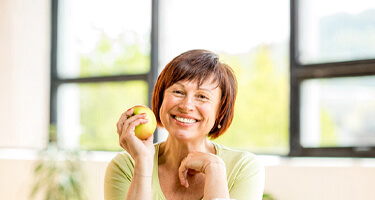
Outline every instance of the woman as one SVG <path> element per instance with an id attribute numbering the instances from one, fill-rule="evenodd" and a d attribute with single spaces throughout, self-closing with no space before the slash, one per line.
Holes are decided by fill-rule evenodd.
<path id="1" fill-rule="evenodd" d="M 153 136 L 146 140 L 142 141 L 135 136 L 134 130 L 137 125 L 147 123 L 144 113 L 130 117 L 134 113 L 131 108 L 122 114 L 117 124 L 120 144 L 126 151 L 118 154 L 108 165 L 105 178 L 105 200 L 111 200 L 138 199 L 142 200 L 153 199 L 184 200 L 224 198 L 242 200 L 258 200 L 262 199 L 264 180 L 264 170 L 254 154 L 233 150 L 208 140 L 208 137 L 214 139 L 226 132 L 232 122 L 237 89 L 236 77 L 230 67 L 220 62 L 214 53 L 204 50 L 191 50 L 176 57 L 166 66 L 159 76 L 154 89 L 152 101 L 152 108 L 159 126 L 165 128 L 169 134 L 165 142 L 153 144 Z"/>

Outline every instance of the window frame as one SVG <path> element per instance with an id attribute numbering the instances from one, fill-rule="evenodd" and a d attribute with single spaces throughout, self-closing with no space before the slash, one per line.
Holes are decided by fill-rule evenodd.
<path id="1" fill-rule="evenodd" d="M 290 151 L 289 156 L 324 157 L 375 157 L 375 145 L 363 147 L 362 146 L 340 147 L 308 148 L 302 146 L 300 139 L 300 103 L 301 85 L 302 81 L 310 79 L 319 78 L 355 77 L 375 75 L 375 59 L 360 60 L 356 60 L 340 62 L 336 62 L 307 64 L 303 64 L 298 61 L 298 41 L 299 35 L 298 31 L 299 19 L 298 14 L 299 10 L 298 5 L 299 0 L 290 0 L 290 48 L 290 93 Z"/>
<path id="2" fill-rule="evenodd" d="M 64 84 L 75 83 L 95 83 L 118 82 L 126 82 L 130 81 L 139 80 L 147 82 L 148 86 L 148 105 L 151 105 L 151 99 L 153 90 L 153 86 L 156 81 L 158 73 L 158 45 L 159 10 L 159 0 L 151 0 L 151 19 L 150 52 L 150 71 L 147 73 L 145 73 L 126 75 L 94 76 L 90 77 L 74 78 L 61 78 L 58 76 L 57 69 L 58 36 L 58 8 L 59 0 L 52 0 L 51 5 L 51 48 L 50 75 L 50 104 L 49 121 L 50 125 L 57 125 L 57 107 L 58 103 L 57 94 L 58 87 Z M 57 143 L 57 138 L 49 133 L 49 143 Z M 154 136 L 154 142 L 157 142 L 158 136 L 158 132 L 156 129 Z"/>

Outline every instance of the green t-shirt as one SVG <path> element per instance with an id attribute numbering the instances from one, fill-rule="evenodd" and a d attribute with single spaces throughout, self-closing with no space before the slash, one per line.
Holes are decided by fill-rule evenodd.
<path id="1" fill-rule="evenodd" d="M 261 200 L 264 187 L 264 168 L 257 157 L 253 154 L 249 152 L 234 150 L 219 144 L 213 143 L 215 147 L 217 156 L 218 156 L 225 162 L 227 175 L 228 187 L 231 199 L 242 200 Z M 105 200 L 125 200 L 133 175 L 134 169 L 134 161 L 127 152 L 122 152 L 117 154 L 108 165 L 106 171 L 104 185 Z M 159 181 L 158 170 L 158 154 L 160 143 L 158 143 L 154 145 L 155 147 L 155 152 L 153 173 L 152 182 L 152 200 L 166 200 L 165 196 L 163 195 Z"/>

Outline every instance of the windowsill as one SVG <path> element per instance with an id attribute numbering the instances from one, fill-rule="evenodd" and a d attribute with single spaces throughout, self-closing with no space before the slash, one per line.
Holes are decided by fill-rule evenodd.
<path id="1" fill-rule="evenodd" d="M 375 158 L 355 158 L 347 157 L 349 158 L 333 157 L 287 157 L 268 155 L 257 155 L 262 162 L 265 167 L 284 167 L 282 166 L 289 167 L 364 167 L 375 168 Z M 38 160 L 40 151 L 33 149 L 13 149 L 9 148 L 7 149 L 3 148 L 5 149 L 0 149 L 0 160 Z M 89 162 L 108 162 L 119 153 L 117 152 L 95 151 L 82 151 L 83 160 Z"/>
<path id="2" fill-rule="evenodd" d="M 0 151 L 0 160 L 37 160 L 38 158 L 38 153 L 40 152 L 39 150 L 31 149 L 12 148 L 1 148 Z"/>
<path id="3" fill-rule="evenodd" d="M 0 160 L 38 160 L 41 150 L 31 149 L 6 148 L 2 148 L 1 150 L 0 148 Z M 95 151 L 94 151 L 82 151 L 82 156 L 84 161 L 97 162 L 109 162 L 118 152 Z"/>
<path id="4" fill-rule="evenodd" d="M 264 166 L 268 167 L 278 166 L 301 167 L 375 167 L 375 158 L 364 158 L 342 157 L 285 157 L 277 156 L 263 155 L 259 155 L 260 160 L 263 162 Z"/>

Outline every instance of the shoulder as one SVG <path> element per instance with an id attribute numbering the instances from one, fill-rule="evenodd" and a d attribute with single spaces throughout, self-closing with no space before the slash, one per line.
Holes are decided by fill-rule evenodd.
<path id="1" fill-rule="evenodd" d="M 218 151 L 218 156 L 222 158 L 226 165 L 227 173 L 228 187 L 230 194 L 231 198 L 238 199 L 261 199 L 263 193 L 265 177 L 265 172 L 264 167 L 259 158 L 254 154 L 250 152 L 232 149 L 219 144 L 215 144 Z"/>
<path id="2" fill-rule="evenodd" d="M 117 154 L 108 164 L 106 170 L 106 179 L 112 178 L 120 179 L 131 180 L 134 170 L 134 161 L 129 154 L 125 151 Z"/>
<path id="3" fill-rule="evenodd" d="M 254 154 L 250 152 L 246 151 L 238 150 L 230 148 L 220 144 L 214 143 L 215 146 L 218 152 L 217 153 L 219 157 L 221 157 L 224 161 L 232 162 L 251 163 L 255 162 L 259 162 L 258 157 Z"/>
<path id="4" fill-rule="evenodd" d="M 120 152 L 110 161 L 109 165 L 114 165 L 119 167 L 122 166 L 131 166 L 133 165 L 134 167 L 134 161 L 130 155 L 125 151 L 121 152 Z"/>
<path id="5" fill-rule="evenodd" d="M 264 168 L 259 158 L 254 154 L 250 152 L 246 151 L 238 150 L 227 147 L 226 146 L 214 143 L 218 151 L 218 155 L 225 163 L 227 167 L 228 172 L 232 172 L 241 173 L 247 174 L 249 176 L 254 175 L 260 173 L 264 170 Z"/>

